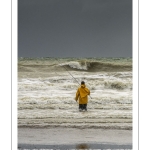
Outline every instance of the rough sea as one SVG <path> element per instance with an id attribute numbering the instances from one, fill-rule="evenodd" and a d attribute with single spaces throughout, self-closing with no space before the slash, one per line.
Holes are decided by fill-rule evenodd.
<path id="1" fill-rule="evenodd" d="M 18 127 L 46 128 L 53 127 L 61 127 L 84 128 L 91 128 L 114 129 L 121 129 L 132 130 L 132 58 L 19 58 L 18 61 Z M 90 90 L 92 94 L 88 98 L 87 112 L 79 112 L 78 107 L 78 103 L 74 99 L 77 90 L 81 81 L 85 81 L 86 85 Z"/>

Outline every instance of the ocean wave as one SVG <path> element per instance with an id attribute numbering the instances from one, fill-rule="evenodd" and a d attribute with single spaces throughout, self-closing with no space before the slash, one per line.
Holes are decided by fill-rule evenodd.
<path id="1" fill-rule="evenodd" d="M 18 110 L 24 110 L 28 109 L 32 110 L 35 109 L 50 110 L 57 110 L 57 109 L 61 111 L 62 110 L 69 110 L 67 111 L 71 112 L 71 110 L 75 108 L 74 103 L 73 105 L 71 104 L 59 105 L 61 104 L 41 104 L 43 105 L 36 104 L 32 105 L 34 104 L 18 104 Z M 132 110 L 132 105 L 129 104 L 131 103 L 127 103 L 123 105 L 120 105 L 123 103 L 119 103 L 115 104 L 111 103 L 106 105 L 107 104 L 103 104 L 102 100 L 100 103 L 100 100 L 97 104 L 97 102 L 92 102 L 88 104 L 88 109 L 93 110 Z M 100 104 L 102 105 L 99 105 Z"/>
<path id="2" fill-rule="evenodd" d="M 69 124 L 65 123 L 57 124 L 42 124 L 36 123 L 38 124 L 18 124 L 18 127 L 27 128 L 53 128 L 51 127 L 56 128 L 56 127 L 69 128 L 73 128 L 84 129 L 86 128 L 91 129 L 95 128 L 96 129 L 110 129 L 125 130 L 132 130 L 132 123 L 121 123 L 123 124 L 117 123 L 104 123 L 100 124 L 100 123 L 95 124 L 95 122 L 93 125 L 85 124 L 81 123 L 80 125 L 78 124 Z"/>
<path id="3" fill-rule="evenodd" d="M 116 89 L 121 90 L 126 88 L 127 89 L 132 89 L 132 83 L 131 82 L 117 81 L 108 81 L 110 80 L 106 81 L 105 80 L 104 84 L 106 88 Z"/>
<path id="4" fill-rule="evenodd" d="M 110 72 L 119 71 L 117 72 L 122 71 L 130 71 L 132 70 L 132 66 L 129 64 L 121 64 L 106 62 L 98 62 L 94 61 L 96 62 L 92 61 L 94 62 L 88 61 L 70 61 L 72 62 L 63 63 L 58 66 L 60 66 L 64 67 L 67 70 L 83 71 L 95 72 L 100 71 L 105 71 Z"/>
<path id="5" fill-rule="evenodd" d="M 72 110 L 72 114 L 67 114 L 69 113 L 64 110 L 58 110 L 60 111 L 58 112 L 63 111 L 59 114 L 55 112 L 57 111 L 53 110 L 45 111 L 38 109 L 36 111 L 34 110 L 28 110 L 28 111 L 25 116 L 25 110 L 19 110 L 20 112 L 18 115 L 18 126 L 21 127 L 37 127 L 41 128 L 46 127 L 62 127 L 85 128 L 100 128 L 123 129 L 132 129 L 132 118 L 131 109 L 129 113 L 122 112 L 121 109 L 119 114 L 118 109 L 116 113 L 113 112 L 117 110 L 113 110 L 112 108 L 111 112 L 109 109 L 108 111 L 104 110 L 95 110 L 87 112 L 79 112 L 76 110 Z M 127 111 L 129 110 L 125 110 L 123 111 Z M 44 112 L 39 112 L 42 111 Z M 98 111 L 97 113 L 95 112 Z M 103 111 L 105 112 L 100 112 Z"/>
<path id="6" fill-rule="evenodd" d="M 36 97 L 28 97 L 20 96 L 18 100 L 18 108 L 36 108 L 47 109 L 52 108 L 61 109 L 65 108 L 67 110 L 76 108 L 78 104 L 74 99 L 75 94 L 71 94 L 71 95 L 66 97 L 62 96 L 55 95 L 54 97 L 48 95 L 43 97 L 38 96 Z M 119 107 L 118 108 L 118 109 L 122 107 L 132 107 L 132 95 L 130 96 L 127 91 L 125 91 L 121 93 L 117 93 L 117 92 L 112 95 L 112 93 L 108 91 L 109 92 L 109 96 L 106 92 L 97 92 L 96 94 L 92 92 L 91 94 L 92 98 L 89 97 L 88 102 L 88 108 L 90 108 L 92 110 L 99 108 L 105 108 L 109 107 L 110 109 Z"/>
<path id="7" fill-rule="evenodd" d="M 84 71 L 94 72 L 101 71 L 113 72 L 115 71 L 119 72 L 120 71 L 132 71 L 132 62 L 130 58 L 129 60 L 123 59 L 101 59 L 59 59 L 59 61 L 58 61 L 55 59 L 40 59 L 26 60 L 22 59 L 24 60 L 19 60 L 18 65 L 18 71 L 21 72 L 29 72 L 38 71 L 47 72 L 51 70 L 52 71 L 66 71 L 67 68 L 67 70 Z"/>

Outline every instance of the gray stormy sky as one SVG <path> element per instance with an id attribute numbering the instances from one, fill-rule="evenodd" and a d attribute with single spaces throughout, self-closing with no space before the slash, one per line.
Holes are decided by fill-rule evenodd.
<path id="1" fill-rule="evenodd" d="M 21 57 L 132 57 L 132 0 L 18 0 L 18 56 Z"/>

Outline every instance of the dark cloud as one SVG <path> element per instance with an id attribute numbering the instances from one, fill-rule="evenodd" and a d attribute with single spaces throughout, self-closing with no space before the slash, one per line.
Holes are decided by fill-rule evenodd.
<path id="1" fill-rule="evenodd" d="M 19 57 L 131 57 L 132 55 L 132 0 L 18 0 L 18 53 Z"/>

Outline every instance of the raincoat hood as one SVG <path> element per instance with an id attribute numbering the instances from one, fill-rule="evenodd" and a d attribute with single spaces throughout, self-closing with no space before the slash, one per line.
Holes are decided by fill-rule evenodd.
<path id="1" fill-rule="evenodd" d="M 80 97 L 82 98 L 87 96 L 88 94 L 89 96 L 89 91 L 84 84 L 82 84 L 80 90 Z"/>
<path id="2" fill-rule="evenodd" d="M 86 87 L 83 83 L 81 86 L 81 88 L 85 88 Z"/>

